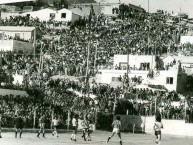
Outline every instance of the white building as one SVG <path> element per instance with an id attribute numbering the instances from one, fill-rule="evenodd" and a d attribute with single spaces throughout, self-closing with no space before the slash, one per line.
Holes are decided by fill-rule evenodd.
<path id="1" fill-rule="evenodd" d="M 142 64 L 147 63 L 145 64 L 149 63 L 150 69 L 152 65 L 153 69 L 155 65 L 155 56 L 145 56 L 131 55 L 129 59 L 127 57 L 127 55 L 115 55 L 114 58 L 114 66 L 119 65 L 119 66 L 123 63 L 121 62 L 125 63 L 125 60 L 129 60 L 129 65 L 132 66 L 132 65 L 136 67 L 137 69 L 130 69 L 128 73 L 129 78 L 135 78 L 133 77 L 140 78 L 141 81 L 142 79 L 142 84 L 151 85 L 159 85 L 163 86 L 169 91 L 183 91 L 185 87 L 187 79 L 187 75 L 184 73 L 180 67 L 180 64 L 176 67 L 172 69 L 167 70 L 153 71 L 154 73 L 154 77 L 150 77 L 148 76 L 150 71 L 146 69 L 138 69 Z M 120 75 L 123 79 L 123 77 L 127 72 L 127 70 L 117 70 L 113 69 L 109 70 L 105 70 L 99 69 L 101 70 L 98 70 L 97 78 L 97 82 L 100 83 L 110 84 L 115 81 L 117 81 L 120 77 Z M 154 61 L 152 61 L 152 57 L 153 59 Z"/>
<path id="2" fill-rule="evenodd" d="M 95 14 L 102 14 L 111 16 L 119 14 L 119 6 L 121 5 L 120 1 L 119 3 L 110 3 L 110 2 L 106 0 L 103 0 L 98 3 L 86 3 L 72 4 L 68 7 L 73 8 L 79 8 L 90 7 L 92 6 L 94 10 Z M 134 5 L 130 4 L 128 4 L 128 8 L 132 11 L 136 11 L 141 12 L 145 10 L 139 6 Z"/>
<path id="3" fill-rule="evenodd" d="M 72 22 L 72 23 L 76 21 L 76 20 L 80 20 L 78 19 L 82 17 L 82 15 L 80 14 L 76 14 L 71 11 L 67 9 L 64 8 L 56 12 L 56 16 L 54 20 L 59 21 Z"/>
<path id="4" fill-rule="evenodd" d="M 119 5 L 121 4 L 117 3 L 113 3 L 115 4 L 104 2 L 102 2 L 99 4 L 100 8 L 100 13 L 104 14 L 105 15 L 117 15 L 119 12 Z"/>
<path id="5" fill-rule="evenodd" d="M 18 16 L 22 15 L 18 12 L 1 12 L 1 19 L 10 19 L 11 15 L 13 17 Z"/>
<path id="6" fill-rule="evenodd" d="M 35 28 L 36 30 L 36 36 L 41 36 L 42 34 L 42 33 L 39 28 L 32 27 L 16 26 L 1 26 L 0 29 L 0 39 L 10 39 L 10 38 L 18 40 L 24 40 L 28 41 L 31 40 L 31 42 L 34 38 Z"/>
<path id="7" fill-rule="evenodd" d="M 164 64 L 164 66 L 165 66 L 174 62 L 175 60 L 177 64 L 179 62 L 181 63 L 181 67 L 185 73 L 189 74 L 187 75 L 192 75 L 193 73 L 193 56 L 175 56 L 169 55 L 167 56 L 162 59 Z"/>
<path id="8" fill-rule="evenodd" d="M 33 18 L 39 18 L 40 21 L 48 21 L 52 19 L 55 19 L 56 14 L 56 10 L 51 9 L 49 8 L 45 8 L 47 9 L 42 9 L 37 11 L 27 12 L 26 12 L 21 15 L 28 16 L 29 16 Z"/>
<path id="9" fill-rule="evenodd" d="M 79 20 L 80 16 L 81 17 L 83 16 L 80 14 L 73 13 L 73 12 L 69 10 L 64 8 L 60 10 L 56 11 L 58 10 L 49 9 L 51 8 L 47 8 L 45 9 L 44 9 L 36 11 L 23 13 L 23 15 L 27 15 L 34 18 L 38 18 L 41 21 L 47 21 L 51 20 L 60 21 L 69 22 L 73 22 L 77 20 Z"/>
<path id="10" fill-rule="evenodd" d="M 183 44 L 189 43 L 193 44 L 193 36 L 181 36 L 181 38 L 180 43 Z"/>
<path id="11" fill-rule="evenodd" d="M 73 8 L 68 10 L 72 11 L 72 13 L 79 15 L 82 17 L 88 18 L 88 17 L 90 13 L 90 9 L 91 11 L 90 7 L 85 7 L 81 8 Z"/>

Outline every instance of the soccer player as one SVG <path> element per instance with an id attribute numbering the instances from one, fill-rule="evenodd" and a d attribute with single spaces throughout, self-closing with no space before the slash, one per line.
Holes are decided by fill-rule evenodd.
<path id="1" fill-rule="evenodd" d="M 78 116 L 79 115 L 75 114 L 72 120 L 73 132 L 71 136 L 71 140 L 75 141 L 76 143 L 76 135 L 78 127 Z"/>
<path id="2" fill-rule="evenodd" d="M 39 136 L 42 131 L 44 139 L 45 137 L 45 115 L 41 115 L 41 117 L 39 119 L 39 125 L 40 129 L 37 135 L 38 138 Z"/>
<path id="3" fill-rule="evenodd" d="M 83 134 L 82 136 L 84 139 L 85 142 L 87 137 L 89 142 L 91 140 L 89 132 L 89 121 L 87 116 L 85 116 L 83 122 L 82 120 L 81 124 L 83 128 Z M 86 134 L 87 132 L 87 136 L 86 138 Z"/>
<path id="4" fill-rule="evenodd" d="M 156 116 L 156 120 L 154 124 L 154 128 L 156 139 L 156 144 L 160 144 L 161 142 L 161 130 L 163 127 L 163 125 L 161 121 L 161 115 L 157 115 L 159 116 Z"/>
<path id="5" fill-rule="evenodd" d="M 59 123 L 59 120 L 57 116 L 54 116 L 53 120 L 52 121 L 54 129 L 54 131 L 52 133 L 53 137 L 56 133 L 56 137 L 59 137 L 57 131 L 57 127 Z"/>
<path id="6" fill-rule="evenodd" d="M 115 132 L 118 136 L 119 138 L 120 145 L 122 145 L 121 132 L 120 133 L 121 127 L 121 120 L 120 122 L 121 118 L 120 116 L 116 116 L 116 120 L 113 121 L 112 125 L 113 129 L 112 134 L 113 135 L 109 136 L 106 142 L 107 143 L 108 143 L 110 139 L 114 136 Z"/>
<path id="7" fill-rule="evenodd" d="M 23 125 L 23 123 L 24 125 L 23 120 L 19 114 L 18 112 L 18 115 L 15 115 L 14 122 L 15 134 L 15 138 L 17 138 L 17 133 L 19 129 L 20 131 L 20 136 L 19 136 L 21 139 Z"/>

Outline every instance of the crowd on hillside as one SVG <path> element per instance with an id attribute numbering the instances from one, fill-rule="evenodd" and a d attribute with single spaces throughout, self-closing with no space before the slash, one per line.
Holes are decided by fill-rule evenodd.
<path id="1" fill-rule="evenodd" d="M 11 52 L 0 51 L 0 88 L 28 89 L 38 87 L 47 92 L 46 99 L 56 105 L 61 106 L 69 106 L 64 102 L 65 91 L 63 92 L 61 88 L 72 89 L 82 93 L 84 97 L 75 97 L 74 104 L 72 107 L 78 109 L 87 107 L 92 110 L 97 108 L 98 111 L 107 112 L 117 111 L 117 113 L 124 112 L 126 115 L 126 110 L 129 110 L 128 114 L 143 115 L 152 115 L 156 112 L 153 109 L 155 105 L 153 97 L 158 96 L 158 98 L 167 97 L 164 101 L 160 99 L 159 102 L 159 107 L 163 117 L 169 119 L 184 119 L 184 108 L 180 106 L 178 107 L 173 107 L 170 103 L 172 102 L 163 102 L 166 101 L 173 101 L 166 92 L 161 92 L 156 93 L 149 90 L 142 90 L 131 88 L 127 91 L 128 100 L 124 102 L 121 102 L 121 96 L 126 93 L 126 88 L 113 88 L 109 86 L 93 84 L 92 86 L 88 87 L 82 79 L 80 82 L 54 80 L 49 77 L 56 75 L 74 76 L 79 77 L 87 75 L 93 76 L 96 72 L 95 67 L 108 64 L 111 65 L 111 58 L 116 54 L 128 54 L 126 53 L 142 55 L 153 54 L 161 55 L 170 52 L 175 52 L 184 49 L 179 44 L 179 38 L 181 34 L 187 33 L 187 27 L 180 27 L 174 24 L 170 26 L 166 23 L 170 16 L 162 14 L 132 13 L 131 11 L 123 20 L 105 16 L 103 15 L 93 15 L 90 20 L 82 20 L 76 25 L 71 25 L 70 29 L 62 30 L 57 30 L 49 27 L 49 23 L 41 22 L 37 19 L 33 19 L 27 16 L 16 16 L 9 19 L 1 20 L 1 25 L 8 26 L 8 25 L 19 26 L 36 26 L 40 28 L 46 36 L 47 35 L 54 34 L 58 39 L 51 38 L 51 40 L 38 39 L 36 45 L 37 50 L 40 54 L 35 57 L 25 54 L 18 54 L 17 51 Z M 97 96 L 94 100 L 90 99 L 86 97 L 88 92 Z M 15 107 L 15 105 L 7 102 L 7 106 Z M 15 81 L 22 76 L 22 82 Z M 136 80 L 136 78 L 132 78 L 135 82 L 140 83 L 140 80 Z M 114 110 L 114 103 L 118 106 L 116 111 Z M 120 106 L 124 107 L 125 112 L 123 111 L 119 112 L 122 108 Z M 117 100 L 115 100 L 115 96 L 119 96 Z M 29 108 L 33 110 L 34 105 Z M 125 78 L 121 80 L 125 83 Z M 178 19 L 176 19 L 176 23 L 178 23 Z M 88 61 L 86 60 L 89 54 Z M 88 64 L 89 69 L 86 68 Z"/>

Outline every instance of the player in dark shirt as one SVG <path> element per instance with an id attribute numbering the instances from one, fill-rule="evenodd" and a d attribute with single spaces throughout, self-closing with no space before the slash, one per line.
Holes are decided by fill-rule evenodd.
<path id="1" fill-rule="evenodd" d="M 41 117 L 39 119 L 39 125 L 40 129 L 37 135 L 38 138 L 40 134 L 42 131 L 43 133 L 43 137 L 45 137 L 45 115 L 41 115 Z"/>
<path id="2" fill-rule="evenodd" d="M 17 133 L 19 129 L 20 132 L 20 136 L 19 137 L 21 138 L 23 126 L 23 123 L 24 125 L 22 117 L 18 114 L 19 115 L 15 115 L 14 122 L 15 134 L 15 138 L 17 138 Z"/>

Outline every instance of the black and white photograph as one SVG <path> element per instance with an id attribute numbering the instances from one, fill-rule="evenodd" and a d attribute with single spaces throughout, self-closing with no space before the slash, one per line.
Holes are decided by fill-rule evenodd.
<path id="1" fill-rule="evenodd" d="M 0 145 L 193 145 L 193 0 L 0 0 Z"/>

